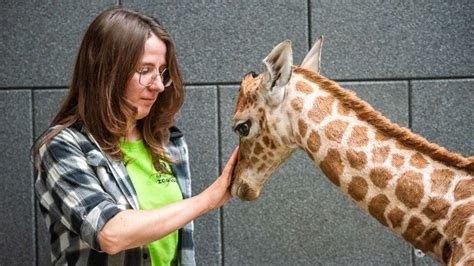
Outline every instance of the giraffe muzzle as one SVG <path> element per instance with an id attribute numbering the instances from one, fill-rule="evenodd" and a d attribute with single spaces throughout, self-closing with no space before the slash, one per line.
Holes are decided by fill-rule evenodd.
<path id="1" fill-rule="evenodd" d="M 247 183 L 242 181 L 238 182 L 233 183 L 232 191 L 232 195 L 237 197 L 241 200 L 247 201 L 251 201 L 255 200 L 259 197 L 260 193 L 260 190 L 254 188 Z"/>

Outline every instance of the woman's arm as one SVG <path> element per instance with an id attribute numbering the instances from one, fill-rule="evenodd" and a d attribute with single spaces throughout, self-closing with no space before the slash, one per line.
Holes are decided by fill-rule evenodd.
<path id="1" fill-rule="evenodd" d="M 101 250 L 109 254 L 115 254 L 124 250 L 144 245 L 159 239 L 180 228 L 208 211 L 218 208 L 227 202 L 231 197 L 229 187 L 231 183 L 232 171 L 237 159 L 238 148 L 236 148 L 226 165 L 220 177 L 210 186 L 206 190 L 195 196 L 185 200 L 168 205 L 158 209 L 144 210 L 129 210 L 121 211 L 107 222 L 99 233 L 98 238 Z"/>

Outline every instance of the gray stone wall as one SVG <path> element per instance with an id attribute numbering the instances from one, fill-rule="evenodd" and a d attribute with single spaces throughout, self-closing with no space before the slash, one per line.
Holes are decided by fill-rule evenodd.
<path id="1" fill-rule="evenodd" d="M 474 0 L 410 0 L 406 1 L 368 0 L 357 1 L 349 0 L 254 0 L 142 1 L 122 0 L 80 1 L 38 0 L 2 1 L 0 5 L 1 44 L 0 53 L 0 139 L 2 150 L 0 165 L 0 210 L 0 265 L 47 265 L 49 260 L 47 231 L 37 208 L 33 190 L 34 177 L 28 154 L 34 138 L 46 128 L 65 94 L 79 44 L 86 27 L 99 12 L 112 5 L 132 7 L 158 17 L 175 38 L 179 60 L 185 76 L 187 95 L 185 106 L 180 115 L 179 125 L 185 132 L 189 144 L 193 178 L 193 193 L 199 193 L 218 175 L 238 140 L 231 130 L 230 123 L 241 76 L 252 70 L 259 71 L 261 61 L 275 45 L 285 39 L 293 40 L 295 63 L 299 63 L 316 38 L 323 33 L 326 37 L 322 57 L 322 74 L 351 89 L 390 119 L 453 151 L 469 156 L 474 152 L 474 119 L 472 113 L 474 98 Z M 244 203 L 234 199 L 222 209 L 205 215 L 196 221 L 197 262 L 201 265 L 435 265 L 433 259 L 416 257 L 411 246 L 385 229 L 357 207 L 331 184 L 303 153 L 299 152 L 272 177 L 258 202 Z"/>

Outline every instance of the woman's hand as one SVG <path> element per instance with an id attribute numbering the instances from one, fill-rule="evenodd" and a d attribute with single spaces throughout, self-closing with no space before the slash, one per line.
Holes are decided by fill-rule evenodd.
<path id="1" fill-rule="evenodd" d="M 236 148 L 226 165 L 220 177 L 204 191 L 196 196 L 180 201 L 173 203 L 157 209 L 141 210 L 125 210 L 120 212 L 110 219 L 104 226 L 99 234 L 98 239 L 101 249 L 109 254 L 115 254 L 123 250 L 141 246 L 161 238 L 176 230 L 210 210 L 218 208 L 225 204 L 231 197 L 229 187 L 232 181 L 232 172 L 237 160 L 238 148 Z"/>
<path id="2" fill-rule="evenodd" d="M 230 189 L 229 188 L 231 184 L 232 180 L 232 175 L 234 167 L 237 161 L 239 148 L 237 147 L 233 152 L 230 158 L 226 164 L 221 175 L 204 191 L 200 194 L 206 199 L 208 206 L 209 210 L 215 209 L 220 207 L 226 203 L 231 197 Z"/>

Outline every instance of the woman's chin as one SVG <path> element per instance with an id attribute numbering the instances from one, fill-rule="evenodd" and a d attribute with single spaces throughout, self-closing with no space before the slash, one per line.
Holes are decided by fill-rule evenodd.
<path id="1" fill-rule="evenodd" d="M 147 117 L 149 113 L 149 109 L 148 111 L 141 111 L 141 112 L 139 111 L 136 117 L 136 120 L 140 120 L 146 117 L 146 115 Z"/>

